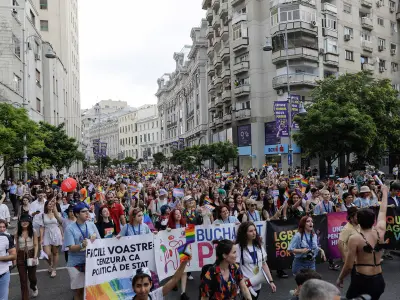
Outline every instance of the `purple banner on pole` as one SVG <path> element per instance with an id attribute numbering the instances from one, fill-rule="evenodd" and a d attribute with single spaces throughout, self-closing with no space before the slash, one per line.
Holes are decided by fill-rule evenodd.
<path id="1" fill-rule="evenodd" d="M 274 121 L 270 122 L 265 123 L 265 145 L 276 145 L 281 143 L 280 137 L 277 137 L 276 122 Z"/>
<path id="2" fill-rule="evenodd" d="M 285 101 L 275 101 L 274 104 L 274 109 L 276 121 L 276 125 L 277 137 L 288 137 L 289 135 L 288 120 L 288 103 Z"/>
<path id="3" fill-rule="evenodd" d="M 345 212 L 340 212 L 336 213 L 331 213 L 327 215 L 328 242 L 328 246 L 329 258 L 335 259 L 341 257 L 341 254 L 338 247 L 338 242 L 340 233 L 347 222 L 346 219 L 347 213 Z"/>
<path id="4" fill-rule="evenodd" d="M 251 145 L 251 124 L 249 124 L 247 125 L 239 126 L 238 129 L 238 145 L 239 147 L 243 146 L 247 146 Z"/>
<path id="5" fill-rule="evenodd" d="M 291 95 L 291 121 L 292 123 L 291 128 L 296 130 L 300 128 L 296 122 L 294 122 L 294 117 L 298 114 L 299 110 L 300 102 L 300 96 L 298 95 Z"/>

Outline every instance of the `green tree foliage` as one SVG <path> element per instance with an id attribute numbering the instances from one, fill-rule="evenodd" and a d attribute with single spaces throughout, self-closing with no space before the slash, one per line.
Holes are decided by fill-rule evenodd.
<path id="1" fill-rule="evenodd" d="M 111 158 L 108 156 L 103 156 L 96 159 L 96 165 L 99 166 L 100 166 L 100 160 L 101 162 L 101 172 L 104 172 L 105 169 L 109 167 L 110 167 L 111 163 Z"/>
<path id="2" fill-rule="evenodd" d="M 162 164 L 166 161 L 166 157 L 165 156 L 162 152 L 158 152 L 158 153 L 153 154 L 154 164 L 155 166 L 160 167 L 161 167 Z"/>
<path id="3" fill-rule="evenodd" d="M 355 74 L 344 74 L 337 78 L 331 77 L 325 79 L 312 91 L 313 104 L 308 107 L 306 116 L 296 116 L 295 120 L 299 123 L 300 129 L 294 136 L 296 143 L 310 156 L 318 155 L 328 161 L 328 164 L 341 155 L 346 155 L 348 168 L 350 153 L 352 153 L 365 162 L 375 164 L 379 161 L 386 149 L 400 149 L 400 103 L 397 97 L 397 91 L 393 89 L 389 80 L 385 79 L 374 79 L 370 72 L 360 72 Z"/>

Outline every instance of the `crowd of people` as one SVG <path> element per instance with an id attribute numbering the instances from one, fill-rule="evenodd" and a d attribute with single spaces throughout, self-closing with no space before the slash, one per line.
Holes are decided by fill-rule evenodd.
<path id="1" fill-rule="evenodd" d="M 385 286 L 382 274 L 381 262 L 383 258 L 392 259 L 390 252 L 382 252 L 386 227 L 386 211 L 388 206 L 400 207 L 400 183 L 392 182 L 389 189 L 366 174 L 361 183 L 352 184 L 348 177 L 323 180 L 316 180 L 311 173 L 295 174 L 289 178 L 272 166 L 261 170 L 252 169 L 247 173 L 235 170 L 231 172 L 205 170 L 192 173 L 180 169 L 168 170 L 151 170 L 111 169 L 105 174 L 89 171 L 72 176 L 77 182 L 77 188 L 71 192 L 62 192 L 61 185 L 64 178 L 58 177 L 31 178 L 28 182 L 3 181 L 0 209 L 0 285 L 0 300 L 8 298 L 11 268 L 17 267 L 21 286 L 21 296 L 23 300 L 38 296 L 39 291 L 36 270 L 40 258 L 46 260 L 50 277 L 56 278 L 60 252 L 64 253 L 74 299 L 83 299 L 85 283 L 85 247 L 96 239 L 121 237 L 154 233 L 194 225 L 204 225 L 233 223 L 239 225 L 236 241 L 224 240 L 215 241 L 216 263 L 204 269 L 200 277 L 199 292 L 201 299 L 233 299 L 240 294 L 243 299 L 254 300 L 260 298 L 261 284 L 252 285 L 250 278 L 263 271 L 272 292 L 277 290 L 268 263 L 267 252 L 253 222 L 261 221 L 286 220 L 295 218 L 299 220 L 298 230 L 291 241 L 288 249 L 294 257 L 291 273 L 287 270 L 277 270 L 276 276 L 284 278 L 294 275 L 298 287 L 292 291 L 291 299 L 311 299 L 302 297 L 303 284 L 308 281 L 320 284 L 321 277 L 316 271 L 316 260 L 318 256 L 329 262 L 329 269 L 338 272 L 337 286 L 341 287 L 346 276 L 351 275 L 351 284 L 347 294 L 348 299 L 363 294 L 370 294 L 376 300 L 383 294 Z M 340 266 L 325 254 L 318 243 L 313 227 L 313 216 L 346 210 L 349 222 L 341 233 L 338 246 L 342 254 L 344 265 L 339 273 Z M 137 270 L 131 284 L 137 299 L 162 299 L 171 290 L 177 290 L 180 281 L 180 299 L 189 300 L 186 290 L 187 280 L 193 280 L 193 275 L 184 271 L 185 260 L 175 274 L 164 286 L 152 291 L 153 279 L 147 268 Z M 18 221 L 17 229 L 13 232 L 6 230 L 12 220 Z M 370 208 L 379 206 L 379 214 L 375 225 L 375 214 Z M 5 202 L 9 200 L 12 205 L 13 219 Z M 173 194 L 177 187 L 183 191 L 182 195 Z"/>

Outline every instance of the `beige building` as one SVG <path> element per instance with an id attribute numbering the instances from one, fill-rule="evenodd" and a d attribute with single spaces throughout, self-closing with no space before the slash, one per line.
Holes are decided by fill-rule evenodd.
<path id="1" fill-rule="evenodd" d="M 238 145 L 240 168 L 259 167 L 266 161 L 282 163 L 283 170 L 287 170 L 288 162 L 289 142 L 287 137 L 276 138 L 274 110 L 274 101 L 287 101 L 289 89 L 290 98 L 302 101 L 310 100 L 310 91 L 316 84 L 316 80 L 348 72 L 355 72 L 366 69 L 373 71 L 375 77 L 386 77 L 392 80 L 394 88 L 400 91 L 400 79 L 398 68 L 400 62 L 399 49 L 399 27 L 400 15 L 398 2 L 386 0 L 337 1 L 333 0 L 320 2 L 313 0 L 304 1 L 288 0 L 203 0 L 202 7 L 205 11 L 208 24 L 206 35 L 208 42 L 207 54 L 208 58 L 207 67 L 209 122 L 211 129 L 211 142 L 228 139 L 230 129 L 234 143 Z M 301 165 L 299 149 L 293 144 L 293 166 Z M 272 41 L 272 51 L 264 53 L 263 49 L 267 41 Z M 288 44 L 288 67 L 286 63 L 285 41 L 287 36 Z"/>

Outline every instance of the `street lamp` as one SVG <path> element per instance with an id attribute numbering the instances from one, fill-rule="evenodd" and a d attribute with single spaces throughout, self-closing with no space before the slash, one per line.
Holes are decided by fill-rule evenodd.
<path id="1" fill-rule="evenodd" d="M 95 113 L 97 117 L 98 115 L 98 148 L 99 166 L 99 172 L 101 175 L 101 158 L 102 160 L 101 149 L 100 132 L 100 124 L 101 108 L 98 102 L 94 107 Z"/>

